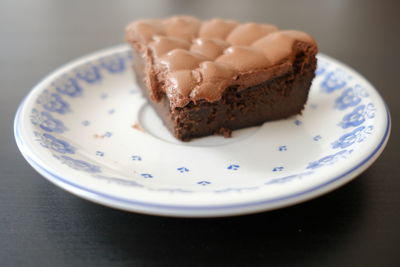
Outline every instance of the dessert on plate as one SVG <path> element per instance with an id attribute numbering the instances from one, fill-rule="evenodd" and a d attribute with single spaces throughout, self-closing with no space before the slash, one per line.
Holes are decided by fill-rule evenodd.
<path id="1" fill-rule="evenodd" d="M 215 134 L 230 137 L 232 130 L 259 125 L 267 121 L 282 119 L 300 113 L 305 105 L 316 67 L 316 54 L 318 50 L 316 43 L 312 37 L 304 32 L 292 30 L 280 30 L 271 24 L 240 23 L 230 20 L 214 19 L 203 21 L 191 16 L 176 16 L 164 19 L 150 19 L 134 21 L 127 26 L 125 36 L 127 41 L 132 47 L 134 58 L 133 68 L 139 85 L 165 124 L 176 138 L 187 141 L 193 138 Z"/>

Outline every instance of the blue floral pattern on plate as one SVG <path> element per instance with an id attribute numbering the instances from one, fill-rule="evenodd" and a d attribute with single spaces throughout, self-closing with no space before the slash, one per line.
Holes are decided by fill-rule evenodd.
<path id="1" fill-rule="evenodd" d="M 35 135 L 37 139 L 43 147 L 47 148 L 59 153 L 64 154 L 74 154 L 76 149 L 67 142 L 56 138 L 50 134 L 46 133 L 41 134 L 38 132 L 34 132 Z"/>
<path id="2" fill-rule="evenodd" d="M 54 157 L 64 164 L 76 170 L 91 173 L 101 173 L 101 168 L 98 166 L 94 165 L 82 160 L 75 159 L 65 155 L 57 156 L 59 155 L 54 155 Z"/>
<path id="3" fill-rule="evenodd" d="M 334 70 L 336 71 L 332 71 L 325 73 L 323 80 L 320 85 L 323 92 L 327 93 L 331 93 L 337 90 L 341 89 L 346 86 L 347 82 L 348 82 L 345 73 L 341 70 Z"/>
<path id="4" fill-rule="evenodd" d="M 141 156 L 136 155 L 133 155 L 132 157 L 131 155 L 131 159 L 134 161 L 141 161 L 142 160 Z"/>
<path id="5" fill-rule="evenodd" d="M 307 169 L 315 169 L 320 168 L 326 166 L 332 165 L 334 164 L 341 159 L 343 159 L 348 158 L 346 157 L 354 151 L 352 150 L 342 150 L 340 151 L 335 153 L 324 157 L 316 161 L 312 162 L 308 164 Z"/>
<path id="6" fill-rule="evenodd" d="M 278 150 L 281 151 L 287 151 L 287 146 L 283 145 L 281 146 L 279 146 Z"/>
<path id="7" fill-rule="evenodd" d="M 99 67 L 93 64 L 85 64 L 75 70 L 77 78 L 78 78 L 90 84 L 92 84 L 98 82 L 102 80 L 102 76 L 101 76 Z"/>
<path id="8" fill-rule="evenodd" d="M 46 153 L 71 170 L 70 179 L 79 173 L 88 185 L 90 177 L 98 185 L 105 185 L 104 190 L 132 189 L 132 194 L 124 195 L 135 198 L 139 190 L 165 195 L 196 194 L 195 199 L 204 194 L 209 198 L 251 194 L 263 191 L 273 193 L 294 183 L 319 183 L 317 178 L 330 171 L 329 166 L 340 166 L 349 158 L 357 154 L 361 143 L 365 146 L 377 130 L 377 114 L 385 112 L 381 105 L 376 106 L 376 97 L 371 95 L 371 88 L 354 74 L 338 64 L 322 57 L 319 61 L 310 101 L 303 114 L 258 128 L 259 133 L 249 136 L 241 145 L 240 153 L 232 152 L 241 143 L 196 147 L 196 142 L 184 144 L 164 145 L 163 140 L 153 141 L 159 145 L 155 151 L 148 129 L 141 124 L 143 131 L 132 130 L 130 125 L 140 123 L 143 118 L 135 118 L 136 114 L 142 114 L 138 103 L 144 103 L 142 98 L 128 76 L 132 58 L 130 53 L 125 49 L 85 61 L 59 73 L 40 90 L 29 109 L 29 135 L 34 136 L 37 152 Z M 288 129 L 270 139 L 266 138 L 255 145 L 249 141 L 275 131 L 277 125 L 282 125 Z M 108 87 L 111 80 L 121 82 L 121 89 Z M 192 159 L 192 153 L 204 153 L 203 156 Z M 133 108 L 128 110 L 124 103 L 125 99 Z M 185 151 L 176 156 L 175 149 Z M 307 116 L 315 116 L 313 121 Z M 327 111 L 330 116 L 324 119 Z M 260 195 L 268 197 L 269 193 Z"/>
<path id="9" fill-rule="evenodd" d="M 181 167 L 179 168 L 176 169 L 181 173 L 184 173 L 189 172 L 189 169 L 185 167 Z"/>
<path id="10" fill-rule="evenodd" d="M 98 63 L 94 62 L 90 62 L 82 65 L 73 70 L 76 77 L 72 76 L 64 75 L 60 77 L 52 84 L 55 89 L 51 91 L 49 89 L 44 91 L 37 101 L 46 111 L 32 110 L 31 118 L 33 124 L 48 132 L 63 133 L 66 129 L 62 121 L 53 117 L 48 111 L 61 114 L 65 114 L 70 111 L 69 104 L 57 93 L 60 93 L 73 98 L 82 96 L 84 86 L 79 83 L 79 80 L 88 84 L 95 83 L 101 81 L 103 77 L 101 71 L 104 70 L 111 74 L 118 74 L 126 70 L 126 60 L 130 60 L 130 55 L 123 55 L 115 54 L 110 56 L 99 59 Z M 349 133 L 343 134 L 339 139 L 332 143 L 332 148 L 346 148 L 357 142 L 361 142 L 365 139 L 366 135 L 371 134 L 373 126 L 362 126 L 366 119 L 374 117 L 375 108 L 372 103 L 364 104 L 360 104 L 363 99 L 368 97 L 368 94 L 362 86 L 356 83 L 354 86 L 349 87 L 341 92 L 340 96 L 335 99 L 335 108 L 342 110 L 356 106 L 353 111 L 345 115 L 339 125 L 344 129 L 360 126 Z M 342 89 L 349 84 L 350 76 L 340 69 L 330 70 L 330 64 L 324 61 L 319 61 L 316 76 L 321 76 L 322 80 L 320 86 L 323 92 L 331 94 L 337 90 Z M 62 154 L 74 154 L 76 149 L 64 141 L 56 138 L 50 134 L 34 132 L 42 146 Z M 315 169 L 332 164 L 349 153 L 353 150 L 343 150 L 332 154 L 308 164 L 307 169 Z M 297 177 L 303 177 L 303 173 L 296 174 L 275 178 L 266 184 L 270 185 L 275 183 L 286 182 L 293 180 Z M 240 169 L 240 164 L 230 164 L 226 170 L 236 171 Z M 271 173 L 282 172 L 285 168 L 281 166 L 276 166 L 271 169 Z M 184 173 L 189 172 L 189 169 L 185 167 L 179 167 L 177 172 Z M 135 155 L 130 157 L 134 161 L 142 161 L 142 156 Z M 141 173 L 140 176 L 147 179 L 155 176 L 148 173 Z M 279 145 L 278 151 L 287 151 L 287 145 Z M 299 119 L 295 119 L 294 124 L 299 126 L 304 123 Z M 111 137 L 112 133 L 108 131 L 99 137 Z M 201 181 L 197 184 L 204 185 L 210 185 L 211 181 Z M 94 153 L 98 156 L 103 157 L 105 153 L 101 150 Z M 108 97 L 108 93 L 101 93 L 101 99 L 106 100 Z M 321 139 L 321 135 L 315 135 L 312 139 L 317 142 Z M 89 126 L 90 122 L 86 119 L 81 125 Z M 114 114 L 115 110 L 113 108 L 106 111 L 110 114 Z M 58 159 L 66 161 L 66 157 L 58 157 Z M 68 158 L 69 162 L 73 162 L 73 158 Z M 222 188 L 218 193 L 225 192 Z M 84 161 L 92 167 L 91 163 Z M 241 188 L 235 188 L 236 192 Z M 74 164 L 70 163 L 67 165 L 71 166 Z M 314 109 L 318 106 L 314 104 Z"/>
<path id="11" fill-rule="evenodd" d="M 109 73 L 114 74 L 120 73 L 124 71 L 126 67 L 126 60 L 120 55 L 115 55 L 100 59 L 100 63 L 102 67 L 108 71 Z"/>
<path id="12" fill-rule="evenodd" d="M 344 90 L 340 96 L 335 100 L 335 108 L 342 110 L 343 110 L 349 107 L 353 107 L 359 104 L 362 100 L 362 98 L 368 97 L 368 94 L 365 90 L 361 85 L 356 84 L 354 87 L 350 87 Z"/>
<path id="13" fill-rule="evenodd" d="M 78 97 L 82 95 L 83 89 L 79 84 L 77 79 L 73 77 L 63 76 L 59 78 L 58 78 L 52 85 L 58 93 L 74 98 L 74 97 Z"/>
<path id="14" fill-rule="evenodd" d="M 342 135 L 339 139 L 332 143 L 332 147 L 333 149 L 340 148 L 346 148 L 352 145 L 357 142 L 358 143 L 359 143 L 365 140 L 367 136 L 371 134 L 373 129 L 372 125 L 368 126 L 361 126 L 353 130 L 352 132 Z"/>
<path id="15" fill-rule="evenodd" d="M 364 123 L 366 119 L 369 119 L 374 118 L 375 114 L 375 108 L 373 104 L 371 103 L 366 104 L 368 105 L 360 105 L 357 107 L 350 113 L 344 116 L 342 120 L 339 124 L 343 129 L 345 129 L 351 127 L 356 127 Z"/>
<path id="16" fill-rule="evenodd" d="M 265 184 L 269 185 L 274 184 L 284 184 L 290 182 L 297 179 L 297 180 L 301 179 L 306 176 L 313 174 L 313 171 L 309 171 L 305 172 L 292 175 L 290 175 L 282 177 L 274 178 L 265 183 Z"/>
<path id="17" fill-rule="evenodd" d="M 38 97 L 37 102 L 39 104 L 41 104 L 44 109 L 51 112 L 55 112 L 60 114 L 64 114 L 70 111 L 69 104 L 63 100 L 61 96 L 57 93 L 55 92 L 51 93 L 47 90 L 44 90 L 42 94 Z"/>
<path id="18" fill-rule="evenodd" d="M 241 167 L 240 166 L 236 164 L 232 164 L 228 166 L 227 169 L 230 170 L 237 170 Z"/>
<path id="19" fill-rule="evenodd" d="M 67 130 L 62 121 L 57 119 L 52 116 L 49 112 L 45 111 L 40 112 L 36 109 L 32 109 L 31 117 L 31 121 L 33 125 L 37 125 L 38 126 L 42 129 L 48 132 L 51 132 L 62 133 Z"/>

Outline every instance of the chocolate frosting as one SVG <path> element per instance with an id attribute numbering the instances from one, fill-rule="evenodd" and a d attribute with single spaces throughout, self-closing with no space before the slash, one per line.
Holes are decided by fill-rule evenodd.
<path id="1" fill-rule="evenodd" d="M 266 24 L 246 23 L 242 24 L 229 20 L 213 19 L 202 22 L 195 17 L 187 16 L 175 16 L 165 19 L 159 19 L 141 20 L 133 22 L 126 27 L 126 39 L 143 58 L 146 62 L 145 73 L 145 84 L 150 88 L 152 97 L 157 101 L 163 92 L 168 96 L 172 108 L 185 106 L 192 101 L 205 100 L 211 102 L 219 100 L 227 87 L 235 85 L 240 89 L 255 85 L 268 79 L 282 75 L 291 70 L 296 51 L 295 46 L 296 42 L 303 42 L 316 48 L 316 43 L 311 36 L 303 32 L 292 30 L 278 30 L 274 25 Z"/>

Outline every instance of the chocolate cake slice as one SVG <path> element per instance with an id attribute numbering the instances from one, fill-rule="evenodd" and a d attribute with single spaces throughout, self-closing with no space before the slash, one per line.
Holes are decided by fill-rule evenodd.
<path id="1" fill-rule="evenodd" d="M 126 40 L 131 44 L 134 56 L 134 71 L 143 92 L 171 132 L 180 140 L 186 141 L 196 137 L 219 134 L 229 137 L 232 130 L 261 124 L 267 121 L 282 119 L 301 112 L 306 102 L 316 66 L 317 45 L 311 36 L 303 32 L 291 30 L 278 30 L 275 26 L 267 24 L 243 23 L 228 20 L 214 19 L 202 21 L 190 16 L 176 16 L 165 19 L 152 19 L 132 22 L 126 29 Z"/>

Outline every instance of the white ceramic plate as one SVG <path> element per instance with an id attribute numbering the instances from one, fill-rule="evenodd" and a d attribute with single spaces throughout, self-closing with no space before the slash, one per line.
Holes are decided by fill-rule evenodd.
<path id="1" fill-rule="evenodd" d="M 78 196 L 104 205 L 125 210 L 158 215 L 193 217 L 207 217 L 243 214 L 274 209 L 305 201 L 337 188 L 358 175 L 375 161 L 384 148 L 390 132 L 390 117 L 382 99 L 372 85 L 352 69 L 322 54 L 318 55 L 318 70 L 303 114 L 285 120 L 267 123 L 261 126 L 235 131 L 230 139 L 216 136 L 206 137 L 185 144 L 173 138 L 141 94 L 134 81 L 130 70 L 131 60 L 128 46 L 118 46 L 86 56 L 62 67 L 51 74 L 34 87 L 18 109 L 15 121 L 15 135 L 17 143 L 24 157 L 36 170 L 53 183 Z"/>

